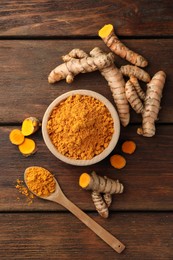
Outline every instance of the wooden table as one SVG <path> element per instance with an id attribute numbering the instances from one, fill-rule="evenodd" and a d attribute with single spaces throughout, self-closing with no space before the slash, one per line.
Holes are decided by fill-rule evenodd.
<path id="1" fill-rule="evenodd" d="M 0 259 L 104 259 L 148 259 L 152 260 L 161 259 L 173 259 L 173 129 L 173 82 L 172 78 L 173 58 L 173 21 L 172 17 L 173 9 L 172 0 L 139 1 L 135 0 L 118 1 L 45 1 L 15 1 L 2 0 L 1 4 L 0 19 L 0 57 L 1 63 L 0 96 L 0 186 Z M 125 128 L 121 127 L 121 134 L 118 145 L 112 153 L 121 153 L 121 142 L 129 139 L 135 141 L 137 145 L 137 151 L 132 155 L 125 155 L 127 162 L 126 168 L 117 171 L 110 165 L 109 157 L 98 164 L 86 167 L 77 167 L 63 163 L 54 157 L 48 150 L 43 141 L 41 130 L 32 136 L 38 146 L 38 150 L 36 154 L 27 158 L 23 157 L 15 146 L 9 142 L 9 134 L 12 129 L 21 127 L 22 121 L 29 116 L 35 116 L 41 120 L 48 105 L 58 96 L 70 90 L 83 88 L 96 91 L 108 98 L 114 104 L 109 87 L 99 72 L 78 75 L 70 86 L 63 80 L 53 85 L 48 84 L 47 77 L 50 71 L 61 62 L 61 56 L 67 53 L 74 48 L 81 48 L 87 52 L 96 46 L 108 51 L 102 40 L 97 36 L 97 32 L 103 25 L 109 23 L 113 24 L 119 37 L 127 46 L 140 53 L 148 59 L 149 65 L 146 69 L 151 75 L 160 70 L 164 70 L 167 75 L 159 116 L 156 135 L 151 138 L 145 138 L 137 135 L 136 131 L 141 123 L 141 117 L 131 111 L 131 123 Z M 22 179 L 25 168 L 33 165 L 41 166 L 50 170 L 57 178 L 64 192 L 72 201 L 92 218 L 124 243 L 126 247 L 122 254 L 118 254 L 107 245 L 76 218 L 62 207 L 53 203 L 36 198 L 29 207 L 26 201 L 26 197 L 19 194 L 15 187 L 17 178 Z M 91 200 L 90 193 L 81 189 L 78 184 L 79 175 L 83 172 L 91 173 L 93 169 L 101 176 L 106 175 L 111 178 L 120 180 L 125 185 L 125 193 L 115 196 L 110 212 L 110 217 L 105 220 L 98 215 Z M 118 57 L 116 61 L 117 66 L 128 63 Z"/>

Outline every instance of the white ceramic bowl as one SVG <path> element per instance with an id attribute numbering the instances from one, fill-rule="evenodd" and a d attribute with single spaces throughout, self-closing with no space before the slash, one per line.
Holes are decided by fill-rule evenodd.
<path id="1" fill-rule="evenodd" d="M 82 90 L 78 90 L 70 91 L 56 98 L 48 107 L 43 117 L 42 126 L 42 132 L 44 141 L 46 145 L 52 154 L 59 159 L 64 162 L 73 165 L 80 166 L 84 166 L 91 165 L 97 163 L 107 157 L 112 151 L 115 147 L 119 138 L 120 132 L 120 123 L 118 115 L 116 110 L 109 100 L 100 94 L 96 92 L 88 90 L 86 90 L 80 89 Z M 58 151 L 51 141 L 51 140 L 47 131 L 47 123 L 49 119 L 51 113 L 54 107 L 56 106 L 62 101 L 68 98 L 70 96 L 75 95 L 78 94 L 90 96 L 95 98 L 102 102 L 108 109 L 111 114 L 112 117 L 114 122 L 114 127 L 115 131 L 114 132 L 111 140 L 108 146 L 103 152 L 89 160 L 79 160 L 71 159 L 65 156 L 58 152 Z"/>

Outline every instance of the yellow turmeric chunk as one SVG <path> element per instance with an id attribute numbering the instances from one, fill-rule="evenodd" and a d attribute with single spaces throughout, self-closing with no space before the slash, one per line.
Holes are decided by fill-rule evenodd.
<path id="1" fill-rule="evenodd" d="M 112 24 L 108 24 L 104 26 L 99 30 L 98 35 L 102 38 L 108 37 L 114 29 Z"/>
<path id="2" fill-rule="evenodd" d="M 126 163 L 126 159 L 122 156 L 118 154 L 116 154 L 110 157 L 110 162 L 113 167 L 117 169 L 123 169 L 121 168 L 125 167 Z"/>
<path id="3" fill-rule="evenodd" d="M 36 151 L 36 146 L 35 142 L 31 139 L 27 138 L 26 137 L 24 141 L 21 145 L 17 146 L 19 147 L 19 151 L 25 156 L 28 157 L 26 156 L 30 156 L 30 155 L 35 153 Z"/>
<path id="4" fill-rule="evenodd" d="M 19 145 L 21 145 L 24 141 L 25 138 L 21 131 L 18 129 L 13 129 L 10 133 L 9 138 L 12 144 Z"/>
<path id="5" fill-rule="evenodd" d="M 122 151 L 125 153 L 130 154 L 134 153 L 134 152 L 136 149 L 136 144 L 132 141 L 125 141 L 122 145 Z"/>
<path id="6" fill-rule="evenodd" d="M 86 188 L 89 184 L 91 180 L 91 178 L 89 174 L 85 173 L 81 174 L 81 175 L 79 179 L 79 186 L 83 188 Z"/>
<path id="7" fill-rule="evenodd" d="M 24 136 L 28 136 L 36 132 L 39 128 L 40 124 L 38 119 L 34 117 L 31 117 L 27 118 L 23 121 L 22 126 L 22 130 L 21 128 L 22 133 Z"/>

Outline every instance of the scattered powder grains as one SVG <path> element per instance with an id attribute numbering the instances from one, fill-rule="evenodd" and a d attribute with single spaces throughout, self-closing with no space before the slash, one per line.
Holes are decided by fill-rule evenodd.
<path id="1" fill-rule="evenodd" d="M 34 197 L 34 196 L 28 189 L 24 184 L 22 180 L 18 179 L 15 181 L 17 182 L 16 186 L 15 186 L 18 191 L 23 195 L 27 197 L 27 202 L 29 206 L 33 201 Z M 20 200 L 19 196 L 18 198 L 17 196 L 17 200 Z"/>
<path id="2" fill-rule="evenodd" d="M 25 138 L 23 143 L 18 146 L 20 152 L 26 157 L 30 156 L 30 155 L 35 153 L 37 151 L 36 142 L 35 144 L 34 140 L 27 138 Z"/>
<path id="3" fill-rule="evenodd" d="M 95 156 L 101 153 L 109 144 L 113 134 L 114 130 L 113 120 L 111 115 L 107 108 L 103 103 L 96 99 L 90 96 L 77 94 L 79 95 L 70 96 L 53 109 L 52 113 L 48 121 L 47 127 L 50 138 L 52 142 L 59 152 L 65 156 L 73 159 L 86 160 L 91 159 Z"/>
<path id="4" fill-rule="evenodd" d="M 55 191 L 56 184 L 53 176 L 49 171 L 41 167 L 38 167 L 34 166 L 26 169 L 25 174 L 25 179 L 27 183 L 28 188 L 35 194 L 39 196 L 46 197 L 48 196 Z"/>

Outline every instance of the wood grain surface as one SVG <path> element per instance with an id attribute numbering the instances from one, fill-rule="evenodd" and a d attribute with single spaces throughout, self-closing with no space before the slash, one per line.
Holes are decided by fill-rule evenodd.
<path id="1" fill-rule="evenodd" d="M 140 1 L 136 0 L 118 1 L 110 0 L 95 1 L 91 0 L 87 1 L 83 0 L 79 1 L 75 1 L 69 0 L 65 2 L 61 0 L 56 1 L 40 0 L 23 1 L 13 0 L 1 0 L 0 23 L 0 35 L 9 37 L 10 36 L 17 37 L 21 36 L 26 37 L 51 37 L 96 37 L 98 31 L 104 24 L 113 23 L 116 29 L 117 34 L 123 36 L 137 36 L 141 37 L 148 36 L 169 36 L 173 34 L 173 23 L 172 18 L 173 6 L 171 0 L 142 0 Z"/>
<path id="2" fill-rule="evenodd" d="M 68 165 L 56 158 L 50 153 L 45 145 L 40 131 L 33 136 L 38 148 L 38 150 L 36 154 L 28 158 L 23 157 L 19 152 L 17 147 L 11 144 L 8 139 L 9 133 L 16 126 L 8 127 L 0 127 L 0 134 L 1 137 L 0 146 L 4 147 L 3 152 L 0 157 L 0 170 L 2 173 L 0 176 L 0 191 L 1 195 L 0 206 L 0 211 L 15 211 L 60 210 L 64 210 L 61 206 L 35 198 L 32 205 L 28 206 L 25 195 L 22 197 L 15 188 L 17 178 L 23 180 L 23 175 L 25 168 L 34 165 L 44 167 L 51 171 L 55 175 L 67 197 L 84 210 L 94 210 L 94 206 L 91 199 L 91 193 L 80 188 L 78 184 L 80 174 L 84 172 L 90 173 L 94 170 L 101 176 L 106 175 L 113 179 L 117 179 L 124 184 L 125 189 L 124 194 L 114 195 L 111 210 L 138 210 L 142 211 L 147 210 L 173 210 L 172 197 L 173 199 L 172 178 L 172 154 L 173 140 L 172 138 L 173 126 L 168 126 L 158 125 L 157 130 L 157 135 L 153 138 L 144 138 L 136 134 L 137 126 L 130 126 L 125 129 L 122 129 L 119 141 L 113 152 L 105 159 L 101 162 L 94 165 L 79 167 Z M 120 153 L 126 158 L 127 164 L 125 168 L 121 170 L 117 170 L 112 167 L 109 160 L 110 156 L 116 153 Z M 124 140 L 135 140 L 137 147 L 135 154 L 131 155 L 124 155 L 121 150 L 121 145 Z M 16 199 L 20 196 L 20 202 Z M 5 166 L 8 160 L 8 167 Z M 20 129 L 17 125 L 16 127 Z"/>
<path id="3" fill-rule="evenodd" d="M 135 0 L 115 1 L 111 0 L 95 1 L 56 1 L 42 0 L 36 1 L 2 0 L 0 8 L 0 61 L 1 65 L 0 88 L 0 259 L 4 260 L 19 259 L 45 260 L 49 259 L 61 260 L 65 259 L 102 260 L 124 259 L 135 260 L 173 260 L 173 202 L 173 93 L 172 89 L 173 83 L 172 75 L 173 61 L 173 5 L 171 0 Z M 110 155 L 99 163 L 86 167 L 77 167 L 63 163 L 52 155 L 48 150 L 43 140 L 41 129 L 31 137 L 37 143 L 37 152 L 33 155 L 26 158 L 19 153 L 18 147 L 11 144 L 9 140 L 9 134 L 12 129 L 16 128 L 20 129 L 23 120 L 29 116 L 36 116 L 41 122 L 47 106 L 58 96 L 68 91 L 76 89 L 87 89 L 96 91 L 108 98 L 114 104 L 111 92 L 106 82 L 98 71 L 91 73 L 77 75 L 73 83 L 69 85 L 63 80 L 52 85 L 48 84 L 47 78 L 50 71 L 63 62 L 61 56 L 67 53 L 74 48 L 81 48 L 88 53 L 97 46 L 108 52 L 110 51 L 98 36 L 98 31 L 103 25 L 112 23 L 118 36 L 128 47 L 144 56 L 149 63 L 145 70 L 152 76 L 159 70 L 164 70 L 167 76 L 159 114 L 159 119 L 156 123 L 156 135 L 150 139 L 139 136 L 136 132 L 141 123 L 141 116 L 137 115 L 131 110 L 131 117 L 130 124 L 126 127 L 121 127 L 121 133 L 118 144 Z M 23 181 L 23 173 L 26 168 L 33 165 L 45 167 L 55 175 L 67 197 L 74 203 L 126 245 L 125 251 L 120 255 L 115 252 L 69 212 L 60 205 L 36 198 L 33 199 L 33 203 L 29 206 L 26 197 L 21 195 L 15 187 L 17 178 Z M 101 176 L 106 175 L 113 179 L 117 179 L 124 184 L 124 193 L 113 196 L 113 202 L 110 208 L 110 215 L 108 219 L 101 218 L 96 211 L 91 200 L 91 193 L 80 188 L 78 183 L 80 174 L 84 172 L 89 173 L 94 170 Z M 110 163 L 110 156 L 116 153 L 122 154 L 126 158 L 127 162 L 126 167 L 121 170 L 114 169 Z M 138 148 L 133 155 L 123 154 L 120 147 L 125 140 L 134 140 Z M 115 64 L 119 67 L 129 63 L 116 56 Z M 142 88 L 146 91 L 146 85 L 141 83 Z"/>
<path id="4" fill-rule="evenodd" d="M 173 242 L 172 238 L 173 220 L 173 215 L 169 213 L 114 213 L 107 222 L 94 214 L 89 213 L 89 216 L 122 241 L 126 245 L 126 249 L 119 255 L 106 244 L 82 223 L 72 215 L 63 213 L 61 214 L 55 212 L 54 214 L 47 212 L 48 213 L 10 214 L 0 214 L 0 224 L 1 237 L 0 250 L 2 254 L 1 259 L 57 259 L 84 259 L 86 260 L 99 258 L 100 260 L 111 259 L 127 259 L 127 254 L 130 259 L 136 260 L 141 259 L 159 260 L 172 259 L 172 252 Z"/>

